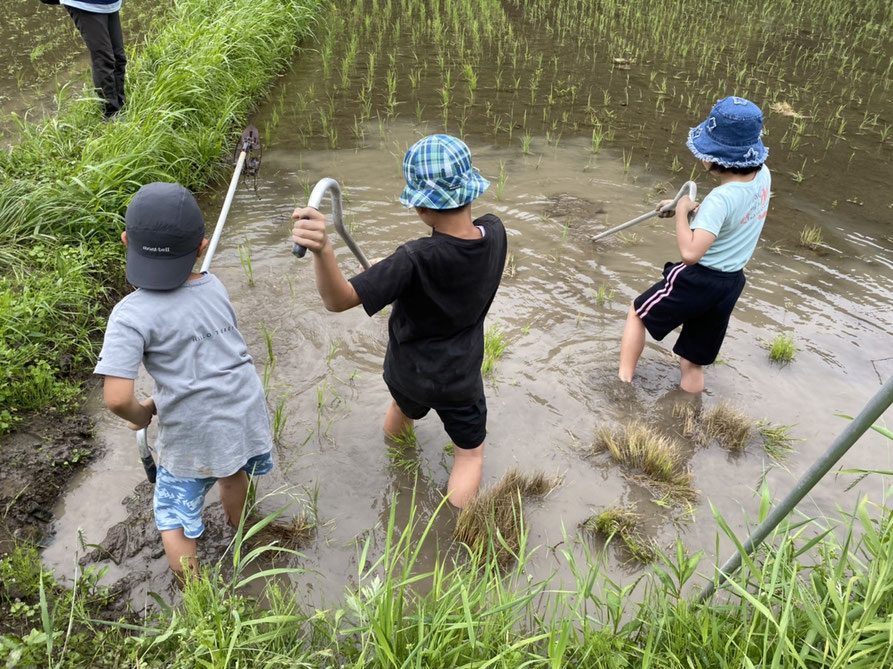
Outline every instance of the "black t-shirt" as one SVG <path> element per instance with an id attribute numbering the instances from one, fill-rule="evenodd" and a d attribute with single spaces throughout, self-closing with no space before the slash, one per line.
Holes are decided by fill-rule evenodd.
<path id="1" fill-rule="evenodd" d="M 501 279 L 505 263 L 507 244 L 506 233 L 502 222 L 491 213 L 474 220 L 474 224 L 484 229 L 484 237 L 477 239 L 463 239 L 436 232 L 429 237 L 415 240 L 402 245 L 391 255 L 350 280 L 370 317 L 393 302 L 393 310 L 389 320 L 389 341 L 384 363 L 384 380 L 411 400 L 430 405 L 468 405 L 484 396 L 481 366 L 483 358 L 483 323 Z"/>

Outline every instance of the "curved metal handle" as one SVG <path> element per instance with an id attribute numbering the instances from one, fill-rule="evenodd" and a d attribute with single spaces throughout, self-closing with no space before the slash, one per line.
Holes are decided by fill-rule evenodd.
<path id="1" fill-rule="evenodd" d="M 336 230 L 343 239 L 348 247 L 365 270 L 370 267 L 370 263 L 355 241 L 343 225 L 342 189 L 336 180 L 329 178 L 322 178 L 314 187 L 310 195 L 307 206 L 319 210 L 324 195 L 329 191 L 332 202 L 332 218 Z M 296 257 L 303 257 L 308 249 L 294 242 L 292 252 Z"/>
<path id="2" fill-rule="evenodd" d="M 591 241 L 597 241 L 655 216 L 659 213 L 670 211 L 675 208 L 678 202 L 687 190 L 690 198 L 693 202 L 696 200 L 697 192 L 697 185 L 692 181 L 687 181 L 680 189 L 673 200 L 659 210 L 653 210 L 622 224 L 596 235 L 591 237 Z"/>
<path id="3" fill-rule="evenodd" d="M 678 192 L 673 200 L 668 204 L 660 209 L 660 213 L 673 210 L 687 189 L 689 197 L 692 202 L 696 202 L 697 192 L 697 186 L 694 181 L 686 181 Z"/>
<path id="4" fill-rule="evenodd" d="M 153 484 L 156 482 L 157 468 L 148 445 L 147 428 L 136 431 L 136 440 L 139 453 L 148 481 Z"/>

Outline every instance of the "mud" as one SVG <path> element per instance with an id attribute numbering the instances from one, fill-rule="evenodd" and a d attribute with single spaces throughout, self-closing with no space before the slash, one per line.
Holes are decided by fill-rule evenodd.
<path id="1" fill-rule="evenodd" d="M 19 431 L 0 438 L 0 552 L 3 552 L 4 542 L 14 538 L 46 544 L 52 536 L 54 517 L 53 509 L 70 480 L 92 459 L 102 453 L 103 447 L 94 438 L 91 418 L 85 415 L 69 416 L 50 411 L 45 414 L 29 417 Z"/>

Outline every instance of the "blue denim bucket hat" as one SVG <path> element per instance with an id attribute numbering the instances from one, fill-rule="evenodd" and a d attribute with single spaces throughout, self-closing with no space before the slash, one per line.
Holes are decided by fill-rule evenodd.
<path id="1" fill-rule="evenodd" d="M 481 176 L 471 162 L 471 154 L 467 145 L 459 139 L 446 134 L 435 134 L 423 138 L 415 143 L 407 152 L 402 163 L 406 185 L 400 197 L 401 203 L 407 207 L 423 207 L 440 210 L 462 207 L 480 196 L 489 186 L 490 182 Z"/>
<path id="2" fill-rule="evenodd" d="M 727 168 L 736 167 L 755 167 L 765 162 L 769 151 L 761 141 L 763 118 L 762 113 L 757 105 L 743 98 L 731 96 L 721 100 L 715 104 L 707 120 L 690 130 L 686 144 L 693 154 L 699 159 L 715 163 Z"/>

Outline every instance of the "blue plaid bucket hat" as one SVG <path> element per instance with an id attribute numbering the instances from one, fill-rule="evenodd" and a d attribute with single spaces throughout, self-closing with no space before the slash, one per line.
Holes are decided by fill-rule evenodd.
<path id="1" fill-rule="evenodd" d="M 765 162 L 769 151 L 761 141 L 763 118 L 762 113 L 757 105 L 743 98 L 731 96 L 721 100 L 715 104 L 707 120 L 690 130 L 686 144 L 696 158 L 728 167 L 755 167 Z"/>
<path id="2" fill-rule="evenodd" d="M 401 203 L 407 207 L 423 207 L 440 210 L 462 207 L 480 196 L 489 186 L 490 182 L 481 176 L 471 162 L 471 154 L 467 145 L 459 139 L 446 134 L 435 134 L 423 138 L 415 143 L 407 152 L 402 163 L 406 185 L 400 197 Z"/>

